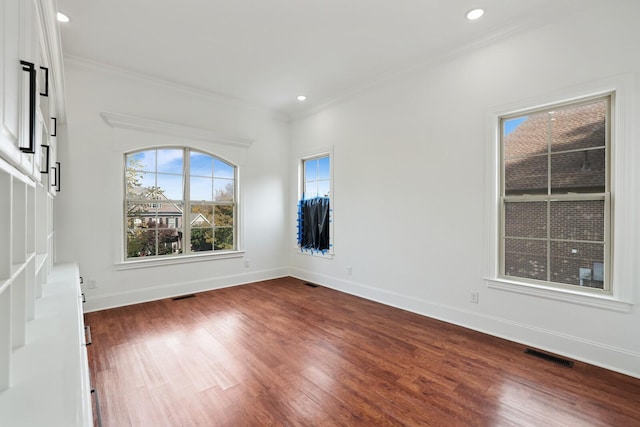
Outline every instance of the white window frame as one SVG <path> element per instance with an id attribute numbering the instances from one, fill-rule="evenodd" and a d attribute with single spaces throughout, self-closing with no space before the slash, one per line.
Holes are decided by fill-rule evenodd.
<path id="1" fill-rule="evenodd" d="M 248 151 L 255 141 L 245 136 L 223 133 L 213 130 L 189 126 L 164 120 L 155 120 L 144 117 L 111 112 L 101 112 L 100 116 L 106 124 L 113 129 L 111 143 L 112 161 L 119 166 L 112 172 L 121 178 L 125 172 L 122 154 L 149 148 L 156 148 L 182 146 L 210 153 L 236 166 L 236 228 L 237 250 L 221 253 L 208 253 L 186 256 L 124 262 L 123 242 L 125 224 L 122 220 L 122 202 L 125 197 L 122 185 L 112 194 L 113 202 L 109 204 L 109 210 L 114 221 L 112 225 L 114 229 L 119 229 L 119 233 L 112 233 L 113 261 L 116 270 L 124 270 L 191 263 L 242 257 L 245 255 L 244 242 L 244 214 L 242 171 L 248 160 Z"/>
<path id="2" fill-rule="evenodd" d="M 638 229 L 632 214 L 640 208 L 640 198 L 634 193 L 634 182 L 639 182 L 640 174 L 637 170 L 638 150 L 633 147 L 635 142 L 633 122 L 635 110 L 634 98 L 635 88 L 633 75 L 624 75 L 559 91 L 540 98 L 520 103 L 495 108 L 487 113 L 487 142 L 486 224 L 485 228 L 486 252 L 486 266 L 485 283 L 493 289 L 616 311 L 630 312 L 634 304 L 634 286 L 639 270 L 636 266 Z M 611 219 L 609 241 L 611 245 L 611 256 L 607 263 L 611 274 L 608 279 L 609 289 L 605 292 L 597 292 L 576 286 L 559 286 L 555 284 L 522 280 L 518 278 L 501 276 L 501 235 L 500 231 L 501 221 L 501 118 L 538 109 L 546 109 L 557 105 L 570 104 L 581 100 L 602 97 L 612 93 L 610 125 L 610 141 L 608 146 L 610 197 Z"/>
<path id="3" fill-rule="evenodd" d="M 332 260 L 335 254 L 334 233 L 334 199 L 334 181 L 333 177 L 334 163 L 333 146 L 311 151 L 298 157 L 297 164 L 298 177 L 297 181 L 298 185 L 297 197 L 296 204 L 302 199 L 305 188 L 305 161 L 312 160 L 324 157 L 329 157 L 329 184 L 330 214 L 329 233 L 330 245 L 329 250 L 324 252 L 306 251 L 301 251 L 297 243 L 297 233 L 296 236 L 296 245 L 295 252 L 302 255 L 319 257 Z"/>
<path id="4" fill-rule="evenodd" d="M 322 154 L 302 159 L 301 160 L 301 168 L 302 180 L 301 185 L 302 193 L 300 196 L 301 199 L 303 194 L 306 196 L 305 192 L 307 184 L 306 175 L 307 166 L 307 162 L 315 160 L 319 160 L 325 158 L 329 159 L 329 194 L 328 198 L 331 199 L 332 188 L 331 187 L 332 182 L 331 181 L 331 156 L 328 154 Z M 312 181 L 318 183 L 319 183 L 321 180 Z M 317 197 L 326 197 L 328 196 L 323 196 L 317 195 Z M 323 181 L 327 180 L 322 180 Z"/>
<path id="5" fill-rule="evenodd" d="M 239 233 L 240 227 L 239 220 L 239 188 L 238 184 L 239 172 L 239 166 L 232 162 L 208 151 L 198 148 L 187 146 L 164 146 L 150 147 L 128 151 L 123 156 L 123 171 L 126 171 L 127 156 L 135 153 L 154 150 L 178 149 L 183 151 L 183 200 L 163 200 L 162 203 L 141 199 L 140 202 L 158 206 L 169 203 L 181 203 L 183 208 L 182 219 L 183 243 L 183 253 L 172 255 L 158 255 L 146 257 L 127 258 L 127 225 L 124 226 L 122 236 L 122 265 L 137 266 L 141 264 L 158 265 L 164 265 L 184 262 L 189 259 L 193 261 L 213 258 L 228 258 L 240 256 L 244 252 L 239 249 L 240 244 Z M 192 202 L 190 198 L 190 152 L 202 153 L 224 162 L 234 168 L 234 189 L 233 214 L 233 250 L 217 250 L 192 252 L 190 246 L 191 225 L 189 219 Z M 131 201 L 126 198 L 126 173 L 123 172 L 124 185 L 123 200 L 123 223 L 127 224 L 127 204 Z M 207 205 L 229 205 L 228 201 L 221 203 L 212 201 L 199 203 Z"/>
<path id="6" fill-rule="evenodd" d="M 604 283 L 604 289 L 592 288 L 584 288 L 583 291 L 604 294 L 611 294 L 610 279 L 611 275 L 610 260 L 610 248 L 611 244 L 610 227 L 610 216 L 611 210 L 609 189 L 610 185 L 610 165 L 609 156 L 611 144 L 610 131 L 611 105 L 614 101 L 615 94 L 611 93 L 602 96 L 592 97 L 567 103 L 557 104 L 541 109 L 536 109 L 503 116 L 500 119 L 500 142 L 501 148 L 500 163 L 501 175 L 499 227 L 499 265 L 498 278 L 540 284 L 547 286 L 570 289 L 574 289 L 575 285 L 509 276 L 505 275 L 505 251 L 504 244 L 505 208 L 508 203 L 531 202 L 596 201 L 604 201 L 604 268 L 605 272 Z M 576 106 L 586 105 L 601 100 L 607 100 L 605 143 L 605 191 L 601 193 L 577 193 L 560 194 L 550 193 L 550 188 L 547 188 L 548 195 L 505 195 L 505 155 L 504 138 L 502 134 L 503 124 L 505 120 L 531 114 L 541 113 Z M 544 155 L 549 163 L 552 152 L 549 145 Z M 555 240 L 548 237 L 537 239 L 549 243 Z M 551 271 L 550 264 L 547 264 L 547 276 Z M 566 151 L 554 151 L 553 154 L 559 154 L 566 153 Z M 550 166 L 547 171 L 549 177 L 552 172 Z M 586 149 L 577 149 L 568 151 L 583 151 Z M 549 256 L 549 246 L 546 254 Z M 562 240 L 567 242 L 572 240 Z"/>

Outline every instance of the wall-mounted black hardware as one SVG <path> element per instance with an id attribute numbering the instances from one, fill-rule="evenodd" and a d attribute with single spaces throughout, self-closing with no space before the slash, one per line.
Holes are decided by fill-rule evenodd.
<path id="1" fill-rule="evenodd" d="M 51 187 L 57 187 L 57 168 L 54 166 L 51 167 L 52 172 L 50 175 L 51 179 L 53 182 L 51 183 Z"/>
<path id="2" fill-rule="evenodd" d="M 86 297 L 84 293 L 81 294 L 82 298 L 82 302 L 85 303 L 86 303 Z"/>
<path id="3" fill-rule="evenodd" d="M 41 146 L 43 150 L 43 154 L 45 155 L 44 159 L 41 160 L 45 160 L 44 161 L 41 167 L 40 173 L 44 174 L 48 174 L 49 173 L 50 157 L 50 147 L 51 146 L 42 144 Z"/>
<path id="4" fill-rule="evenodd" d="M 56 168 L 56 191 L 59 192 L 61 191 L 61 166 L 60 162 L 56 162 L 57 167 Z"/>
<path id="5" fill-rule="evenodd" d="M 36 123 L 36 72 L 34 64 L 32 63 L 20 60 L 20 62 L 23 67 L 22 70 L 29 73 L 29 143 L 28 147 L 19 147 L 22 152 L 33 154 L 35 151 Z"/>
<path id="6" fill-rule="evenodd" d="M 84 283 L 83 278 L 84 277 L 80 276 L 79 277 L 80 284 L 83 284 Z"/>
<path id="7" fill-rule="evenodd" d="M 44 71 L 45 81 L 44 80 L 45 89 L 44 93 L 40 91 L 40 95 L 43 96 L 48 97 L 49 93 L 49 69 L 46 67 L 40 66 L 40 69 Z"/>
<path id="8" fill-rule="evenodd" d="M 51 135 L 49 136 L 54 137 L 58 136 L 57 135 L 57 118 L 53 117 L 51 117 L 52 121 L 53 121 L 53 125 L 52 127 L 53 131 Z"/>

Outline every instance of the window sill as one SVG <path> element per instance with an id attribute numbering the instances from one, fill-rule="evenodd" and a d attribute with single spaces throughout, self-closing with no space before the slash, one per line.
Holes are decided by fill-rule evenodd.
<path id="1" fill-rule="evenodd" d="M 149 259 L 141 260 L 134 260 L 117 263 L 115 265 L 117 270 L 124 270 L 162 266 L 183 264 L 224 259 L 240 258 L 244 256 L 245 251 L 228 251 L 226 252 L 201 254 Z"/>
<path id="2" fill-rule="evenodd" d="M 621 300 L 609 295 L 597 295 L 577 290 L 571 290 L 559 289 L 526 283 L 503 279 L 485 279 L 486 283 L 489 288 L 549 299 L 614 311 L 627 313 L 631 311 L 633 303 Z"/>
<path id="3" fill-rule="evenodd" d="M 334 253 L 330 252 L 323 254 L 321 252 L 301 251 L 299 247 L 294 248 L 294 252 L 300 255 L 302 255 L 312 257 L 326 259 L 333 259 L 334 255 Z"/>

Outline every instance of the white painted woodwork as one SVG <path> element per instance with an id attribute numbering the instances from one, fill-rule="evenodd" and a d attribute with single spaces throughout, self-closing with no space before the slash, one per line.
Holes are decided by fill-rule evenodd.
<path id="1" fill-rule="evenodd" d="M 0 31 L 0 47 L 2 51 L 2 61 L 0 67 L 0 116 L 1 120 L 0 149 L 5 157 L 15 163 L 19 162 L 18 138 L 19 116 L 19 99 L 21 84 L 21 70 L 19 63 L 21 54 L 20 43 L 20 34 L 21 24 L 25 24 L 21 18 L 21 0 L 4 0 L 2 4 L 2 12 L 1 16 L 2 24 Z"/>
<path id="2" fill-rule="evenodd" d="M 4 390 L 8 389 L 11 383 L 12 369 L 12 330 L 11 326 L 12 320 L 12 310 L 11 287 L 6 281 L 4 286 L 0 286 L 0 393 Z"/>
<path id="3" fill-rule="evenodd" d="M 11 387 L 0 394 L 0 419 L 4 425 L 15 427 L 48 426 L 77 426 L 88 427 L 93 425 L 89 374 L 80 289 L 77 264 L 57 265 L 50 274 L 43 297 L 36 302 L 37 318 L 27 324 L 28 342 L 13 351 L 11 375 Z M 0 294 L 0 306 L 4 303 Z"/>
<path id="4" fill-rule="evenodd" d="M 26 189 L 27 184 L 21 181 L 13 180 L 13 200 L 11 201 L 12 211 L 12 228 L 13 238 L 11 243 L 13 249 L 12 260 L 14 269 L 19 268 L 22 264 L 26 262 L 27 252 L 27 212 Z"/>
<path id="5" fill-rule="evenodd" d="M 41 174 L 41 144 L 51 145 L 51 160 L 55 162 L 57 138 L 51 136 L 50 115 L 64 111 L 60 42 L 55 21 L 55 2 L 48 0 L 4 0 L 0 7 L 0 155 L 0 234 L 4 237 L 0 249 L 0 424 L 15 426 L 92 426 L 90 387 L 84 333 L 83 316 L 77 265 L 57 267 L 51 275 L 54 256 L 53 199 L 56 192 L 50 188 L 49 174 Z M 42 65 L 49 67 L 49 96 L 36 96 L 37 131 L 35 135 L 35 154 L 22 153 L 18 148 L 28 137 L 28 75 L 22 71 L 20 60 L 33 62 L 39 73 Z M 44 79 L 35 92 L 44 92 Z"/>
<path id="6" fill-rule="evenodd" d="M 26 269 L 27 263 L 24 263 L 20 271 L 16 276 L 11 286 L 12 287 L 11 298 L 11 312 L 12 316 L 11 323 L 12 327 L 11 338 L 12 349 L 14 350 L 25 345 L 26 341 L 26 328 L 27 324 L 26 313 Z"/>
<path id="7" fill-rule="evenodd" d="M 170 1 L 154 2 L 151 11 L 146 3 L 127 0 L 92 1 L 80 0 L 58 0 L 59 7 L 70 15 L 71 23 L 61 26 L 65 52 L 100 63 L 100 67 L 116 68 L 138 72 L 140 80 L 167 82 L 189 87 L 200 95 L 223 94 L 229 102 L 268 107 L 284 114 L 295 115 L 352 95 L 421 63 L 433 63 L 435 59 L 457 55 L 462 48 L 471 49 L 483 41 L 492 40 L 534 26 L 540 26 L 571 13 L 579 6 L 588 8 L 594 0 L 484 0 L 480 3 L 445 0 L 404 0 L 400 3 L 389 1 L 351 0 L 347 3 L 337 0 L 317 2 L 282 0 L 259 1 L 181 0 L 179 9 Z M 479 21 L 471 22 L 464 17 L 470 8 L 479 5 L 488 11 Z M 305 102 L 299 102 L 296 98 L 300 94 L 308 95 Z"/>
<path id="8" fill-rule="evenodd" d="M 7 202 L 7 200 L 12 200 L 12 176 L 8 173 L 0 169 L 0 197 L 3 197 L 0 201 L 0 218 L 5 219 L 0 222 L 0 235 L 6 236 L 7 243 L 0 245 L 0 289 L 2 289 L 4 281 L 11 277 L 12 255 L 12 249 L 11 245 L 12 239 L 12 204 Z M 0 166 L 4 165 L 9 169 L 11 168 L 0 159 Z"/>

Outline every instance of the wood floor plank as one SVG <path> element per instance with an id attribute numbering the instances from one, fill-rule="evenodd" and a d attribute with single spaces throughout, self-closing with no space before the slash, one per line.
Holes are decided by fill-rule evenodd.
<path id="1" fill-rule="evenodd" d="M 571 368 L 526 355 L 521 345 L 325 288 L 305 286 L 301 280 L 284 278 L 196 294 L 194 298 L 164 300 L 86 314 L 86 323 L 91 325 L 93 343 L 89 349 L 92 382 L 99 392 L 104 426 L 111 426 L 368 426 L 640 426 L 640 380 L 578 362 Z"/>

